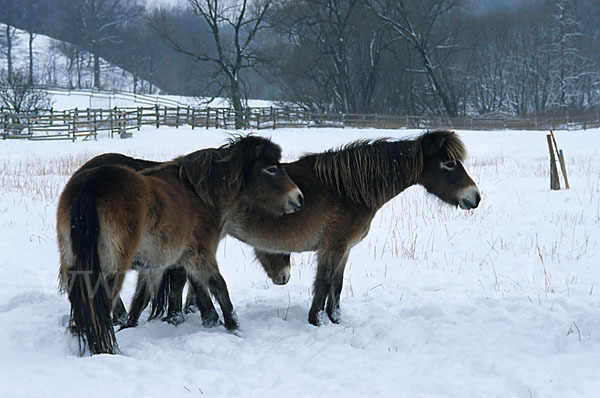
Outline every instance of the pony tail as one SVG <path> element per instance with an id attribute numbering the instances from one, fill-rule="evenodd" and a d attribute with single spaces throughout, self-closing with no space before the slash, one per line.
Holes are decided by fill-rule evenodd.
<path id="1" fill-rule="evenodd" d="M 86 341 L 91 354 L 107 353 L 114 354 L 118 349 L 115 335 L 110 314 L 110 305 L 111 301 L 108 295 L 108 286 L 100 267 L 98 250 L 99 228 L 99 217 L 97 212 L 95 199 L 85 192 L 81 192 L 73 198 L 71 209 L 71 240 L 73 253 L 75 258 L 73 267 L 68 270 L 67 290 L 69 299 L 71 303 L 71 331 L 78 336 L 80 355 L 85 351 Z"/>

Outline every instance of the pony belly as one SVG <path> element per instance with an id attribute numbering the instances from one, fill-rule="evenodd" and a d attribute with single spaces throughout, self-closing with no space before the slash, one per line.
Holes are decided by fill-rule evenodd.
<path id="1" fill-rule="evenodd" d="M 243 230 L 237 229 L 228 229 L 227 233 L 247 244 L 253 247 L 272 253 L 285 253 L 296 252 L 313 251 L 317 250 L 320 244 L 320 234 L 316 234 L 312 236 L 300 237 L 293 233 L 285 234 L 278 234 L 260 235 L 246 234 Z"/>
<path id="2" fill-rule="evenodd" d="M 184 253 L 186 247 L 176 247 L 160 245 L 152 238 L 147 236 L 142 238 L 143 239 L 138 247 L 136 255 L 133 261 L 140 269 L 157 269 L 166 268 L 175 264 L 177 264 Z"/>

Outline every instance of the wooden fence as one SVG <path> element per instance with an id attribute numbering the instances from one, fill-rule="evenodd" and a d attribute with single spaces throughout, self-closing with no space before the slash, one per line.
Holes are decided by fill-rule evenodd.
<path id="1" fill-rule="evenodd" d="M 212 128 L 235 129 L 236 113 L 232 108 L 199 108 L 176 106 L 156 106 L 147 107 L 100 109 L 77 109 L 60 111 L 48 110 L 25 113 L 16 113 L 0 109 L 0 136 L 4 139 L 23 138 L 33 140 L 60 140 L 95 139 L 100 132 L 107 132 L 110 137 L 117 135 L 123 138 L 130 136 L 132 130 L 138 130 L 145 125 L 178 127 L 186 124 L 194 128 Z M 311 112 L 300 108 L 288 108 L 266 107 L 266 108 L 246 108 L 240 118 L 245 129 L 273 129 L 285 127 L 340 127 L 395 129 L 409 128 L 416 129 L 429 129 L 440 128 L 466 130 L 556 130 L 560 129 L 575 130 L 600 127 L 600 118 L 597 112 L 590 112 L 577 115 L 564 115 L 526 118 L 492 117 L 454 118 L 429 116 L 391 116 L 372 114 L 328 114 Z"/>

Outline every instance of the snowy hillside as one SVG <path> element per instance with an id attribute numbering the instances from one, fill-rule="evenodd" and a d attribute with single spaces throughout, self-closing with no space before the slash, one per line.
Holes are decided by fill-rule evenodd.
<path id="1" fill-rule="evenodd" d="M 342 323 L 313 327 L 306 322 L 316 264 L 314 253 L 292 254 L 292 278 L 286 286 L 274 286 L 254 259 L 250 247 L 231 238 L 224 239 L 218 250 L 218 260 L 240 320 L 242 334 L 229 334 L 223 327 L 204 329 L 197 314 L 186 315 L 185 323 L 176 327 L 157 320 L 117 333 L 122 355 L 77 357 L 77 341 L 64 331 L 69 312 L 68 298 L 57 295 L 58 254 L 55 233 L 55 216 L 58 197 L 71 173 L 87 159 L 102 152 L 116 151 L 139 157 L 162 160 L 224 142 L 229 133 L 220 130 L 160 129 L 145 127 L 128 140 L 101 138 L 94 142 L 48 142 L 0 141 L 0 396 L 5 397 L 179 397 L 195 396 L 218 397 L 593 397 L 599 392 L 600 326 L 600 196 L 600 130 L 557 132 L 557 139 L 566 156 L 572 190 L 549 191 L 548 160 L 545 132 L 459 132 L 470 154 L 465 165 L 484 196 L 478 209 L 466 212 L 443 204 L 419 187 L 410 188 L 382 208 L 365 239 L 351 251 L 342 292 Z M 285 160 L 293 160 L 306 151 L 321 151 L 360 138 L 391 136 L 397 138 L 417 135 L 420 131 L 304 129 L 281 129 L 266 133 L 282 146 Z M 133 272 L 126 281 L 123 298 L 130 303 L 135 277 Z"/>
<path id="2" fill-rule="evenodd" d="M 34 72 L 36 84 L 64 87 L 78 87 L 89 88 L 93 86 L 93 72 L 90 54 L 81 54 L 80 66 L 78 71 L 77 61 L 68 58 L 65 48 L 68 44 L 40 34 L 34 36 L 33 46 Z M 133 91 L 133 78 L 130 73 L 116 66 L 110 64 L 102 59 L 101 64 L 101 74 L 102 88 L 108 90 Z M 21 70 L 28 74 L 29 51 L 28 44 L 29 36 L 27 32 L 17 29 L 13 41 L 13 64 L 14 70 Z M 5 48 L 0 54 L 0 73 L 5 74 L 7 67 Z M 149 90 L 148 82 L 138 82 L 138 91 L 142 83 L 142 90 Z M 0 23 L 0 30 L 4 32 L 6 25 Z"/>

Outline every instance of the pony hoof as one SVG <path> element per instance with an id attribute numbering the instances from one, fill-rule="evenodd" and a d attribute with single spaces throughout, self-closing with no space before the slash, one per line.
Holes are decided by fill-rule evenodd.
<path id="1" fill-rule="evenodd" d="M 310 312 L 309 317 L 308 319 L 309 323 L 317 327 L 322 325 L 323 315 L 323 311 L 317 311 L 319 312 L 311 313 Z"/>
<path id="2" fill-rule="evenodd" d="M 217 313 L 214 313 L 209 316 L 203 317 L 202 318 L 202 323 L 203 327 L 208 328 L 213 328 L 222 325 L 222 322 L 221 322 Z"/>
<path id="3" fill-rule="evenodd" d="M 125 315 L 121 315 L 123 316 L 114 316 L 113 319 L 113 325 L 116 326 L 123 326 L 127 324 L 127 316 Z"/>
<path id="4" fill-rule="evenodd" d="M 335 324 L 339 324 L 341 321 L 341 320 L 339 316 L 340 315 L 336 316 L 328 315 L 329 318 L 331 322 Z"/>
<path id="5" fill-rule="evenodd" d="M 198 312 L 198 307 L 194 304 L 190 305 L 186 305 L 184 309 L 184 313 L 186 314 L 189 314 Z"/>
<path id="6" fill-rule="evenodd" d="M 225 326 L 226 329 L 231 332 L 236 331 L 238 328 L 239 330 L 239 325 L 237 321 L 233 320 L 234 321 L 226 321 L 224 326 Z"/>
<path id="7" fill-rule="evenodd" d="M 335 324 L 339 324 L 341 321 L 341 312 L 339 308 L 336 308 L 330 311 L 327 311 L 327 314 L 331 322 Z"/>
<path id="8" fill-rule="evenodd" d="M 169 314 L 161 320 L 175 326 L 182 324 L 184 321 L 183 313 L 181 312 L 174 312 L 176 313 Z"/>
<path id="9" fill-rule="evenodd" d="M 123 323 L 122 323 L 119 328 L 118 331 L 121 331 L 125 329 L 136 327 L 138 326 L 138 324 L 137 322 L 133 322 L 127 321 Z"/>
<path id="10" fill-rule="evenodd" d="M 239 328 L 239 324 L 237 318 L 237 317 L 234 312 L 231 316 L 224 319 L 225 323 L 225 327 L 229 332 L 234 331 L 238 329 Z"/>

